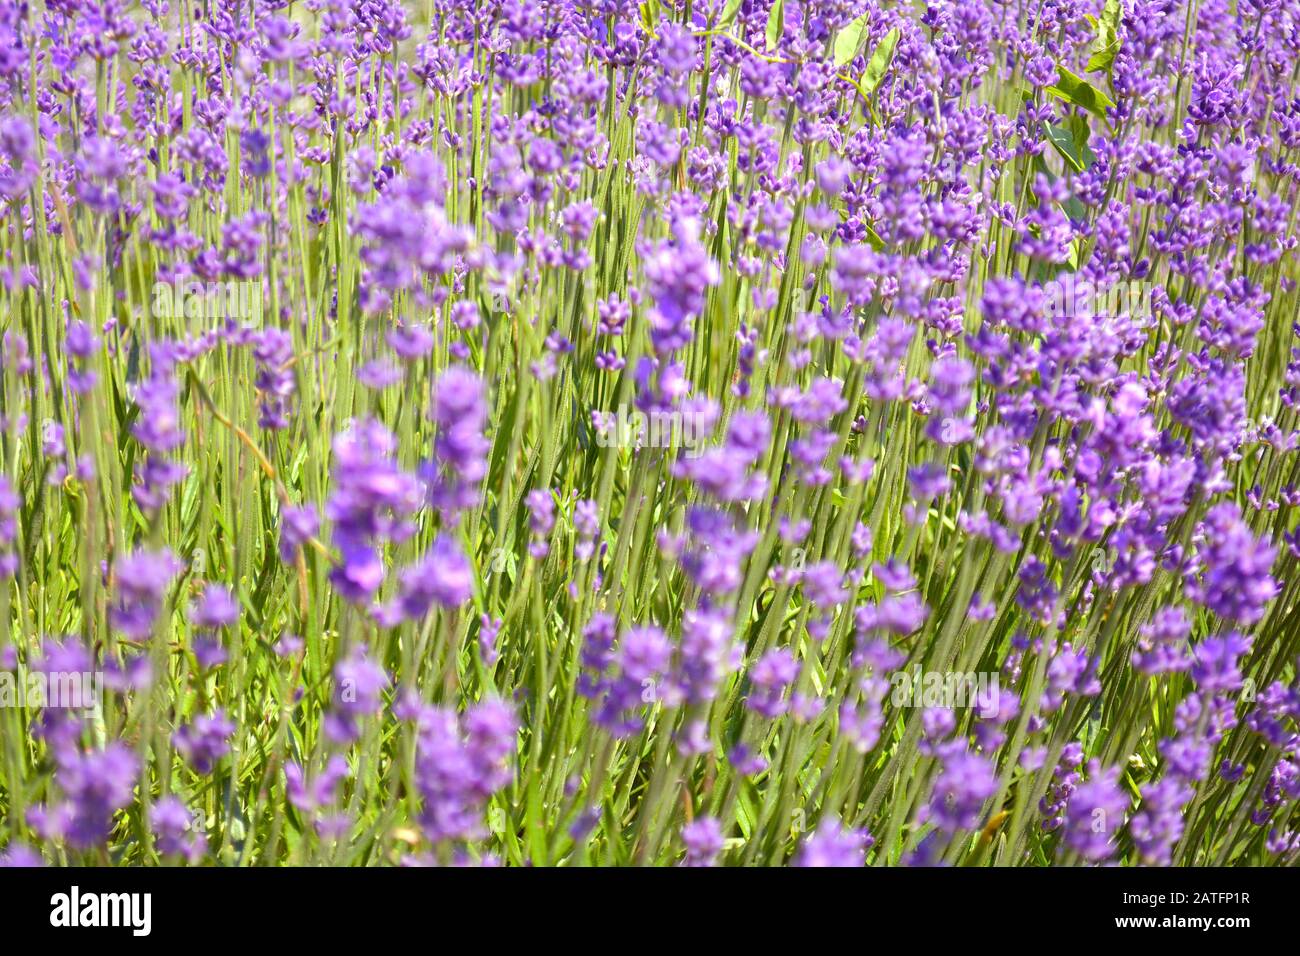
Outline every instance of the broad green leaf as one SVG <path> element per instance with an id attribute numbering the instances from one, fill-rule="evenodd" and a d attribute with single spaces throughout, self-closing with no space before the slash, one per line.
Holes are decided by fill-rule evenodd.
<path id="1" fill-rule="evenodd" d="M 714 29 L 723 29 L 730 25 L 735 19 L 739 12 L 741 6 L 742 0 L 728 0 L 719 19 L 715 25 Z"/>
<path id="2" fill-rule="evenodd" d="M 1065 101 L 1073 104 L 1103 119 L 1106 118 L 1105 109 L 1115 104 L 1106 94 L 1063 67 L 1058 66 L 1058 79 L 1056 84 L 1047 88 L 1047 92 Z"/>
<path id="3" fill-rule="evenodd" d="M 1122 9 L 1120 0 L 1106 0 L 1101 19 L 1089 18 L 1097 30 L 1097 36 L 1092 46 L 1090 56 L 1085 68 L 1086 72 L 1109 72 L 1115 57 L 1121 46 L 1118 34 L 1118 28 L 1122 20 Z"/>
<path id="4" fill-rule="evenodd" d="M 866 67 L 860 85 L 863 91 L 869 95 L 875 92 L 892 62 L 901 33 L 898 28 L 892 28 L 880 41 Z"/>
<path id="5" fill-rule="evenodd" d="M 1077 143 L 1072 132 L 1064 127 L 1047 124 L 1045 129 L 1049 142 L 1057 152 L 1076 171 L 1081 172 L 1086 168 L 1081 145 Z"/>
<path id="6" fill-rule="evenodd" d="M 1078 148 L 1079 154 L 1085 168 L 1091 166 L 1096 160 L 1096 155 L 1088 145 L 1091 134 L 1090 126 L 1086 117 L 1077 114 L 1066 117 L 1063 126 L 1071 132 L 1075 143 Z"/>
<path id="7" fill-rule="evenodd" d="M 851 62 L 856 54 L 870 15 L 864 13 L 843 27 L 835 37 L 833 49 L 834 53 L 834 63 L 837 68 L 842 67 Z"/>
<path id="8" fill-rule="evenodd" d="M 1064 125 L 1070 132 L 1082 153 L 1090 138 L 1090 129 L 1087 119 L 1076 114 L 1066 118 Z"/>
<path id="9" fill-rule="evenodd" d="M 766 43 L 769 50 L 775 49 L 784 33 L 784 0 L 777 0 L 770 12 L 766 27 Z"/>

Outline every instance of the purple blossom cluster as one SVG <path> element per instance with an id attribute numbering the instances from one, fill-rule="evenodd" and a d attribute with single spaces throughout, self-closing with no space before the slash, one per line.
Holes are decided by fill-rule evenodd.
<path id="1" fill-rule="evenodd" d="M 0 863 L 682 865 L 1248 865 L 1300 863 L 1300 231 L 1300 50 L 1296 1 L 1052 0 L 1036 5 L 940 0 L 915 8 L 862 0 L 432 0 L 48 2 L 0 3 L 0 621 L 0 674 L 36 675 L 45 695 L 2 710 Z M 53 696 L 85 679 L 94 700 L 72 709 Z"/>

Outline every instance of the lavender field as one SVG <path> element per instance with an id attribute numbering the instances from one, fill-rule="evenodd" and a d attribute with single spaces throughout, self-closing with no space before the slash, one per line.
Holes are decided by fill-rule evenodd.
<path id="1" fill-rule="evenodd" d="M 0 864 L 30 865 L 1293 866 L 1300 862 L 1300 3 L 1295 0 L 435 0 L 0 0 Z"/>

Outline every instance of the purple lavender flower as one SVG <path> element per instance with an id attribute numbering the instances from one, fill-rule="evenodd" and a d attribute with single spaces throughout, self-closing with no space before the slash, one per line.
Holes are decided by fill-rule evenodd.
<path id="1" fill-rule="evenodd" d="M 962 749 L 950 749 L 943 758 L 943 767 L 934 784 L 929 806 L 929 817 L 939 829 L 952 834 L 978 826 L 984 803 L 996 793 L 997 781 L 993 766 L 986 758 Z"/>
<path id="2" fill-rule="evenodd" d="M 181 800 L 174 796 L 167 796 L 155 803 L 150 809 L 150 822 L 158 852 L 164 856 L 177 856 L 192 864 L 196 863 L 205 855 L 207 848 L 206 836 L 197 830 L 195 818 Z"/>
<path id="3" fill-rule="evenodd" d="M 487 800 L 510 781 L 509 759 L 515 751 L 516 723 L 512 708 L 500 701 L 486 700 L 470 708 L 460 719 L 449 709 L 428 707 L 421 710 L 417 719 L 418 740 L 416 762 L 416 783 L 421 799 L 420 823 L 428 840 L 435 845 L 445 841 L 472 840 L 484 836 L 483 817 Z"/>
<path id="4" fill-rule="evenodd" d="M 1079 784 L 1070 797 L 1065 811 L 1064 834 L 1065 844 L 1084 859 L 1093 862 L 1106 861 L 1115 851 L 1114 837 L 1124 824 L 1124 815 L 1131 803 L 1118 784 L 1119 768 L 1101 769 L 1097 761 L 1089 763 L 1087 782 Z"/>
<path id="5" fill-rule="evenodd" d="M 554 526 L 555 518 L 555 503 L 549 491 L 544 489 L 533 489 L 524 499 L 530 515 L 529 522 L 533 538 L 529 551 L 534 558 L 541 559 L 549 553 L 548 538 Z"/>
<path id="6" fill-rule="evenodd" d="M 722 679 L 739 668 L 743 659 L 743 648 L 735 639 L 731 616 L 721 609 L 708 608 L 688 611 L 683 620 L 680 646 L 679 679 L 686 702 L 706 702 L 714 699 Z"/>
<path id="7" fill-rule="evenodd" d="M 43 835 L 49 838 L 63 837 L 75 849 L 88 850 L 105 844 L 109 839 L 115 812 L 128 806 L 133 798 L 139 767 L 137 756 L 123 744 L 111 741 L 104 749 L 81 752 L 74 750 L 61 751 L 57 755 L 55 778 L 67 800 L 65 804 L 43 815 L 46 823 L 58 822 L 52 829 L 44 829 Z"/>
<path id="8" fill-rule="evenodd" d="M 435 604 L 447 610 L 453 610 L 465 604 L 473 594 L 474 584 L 473 570 L 458 541 L 444 534 L 438 536 L 422 560 L 401 571 L 399 594 L 394 603 L 380 610 L 379 617 L 383 622 L 392 625 L 403 619 L 416 620 L 423 618 Z"/>
<path id="9" fill-rule="evenodd" d="M 395 463 L 396 439 L 384 426 L 372 419 L 355 424 L 334 440 L 334 489 L 326 507 L 326 515 L 333 523 L 333 537 L 343 558 L 329 576 L 336 589 L 348 600 L 361 604 L 373 597 L 386 574 L 377 546 L 386 541 L 402 541 L 414 531 L 409 517 L 418 509 L 422 496 L 421 484 L 415 477 L 401 470 Z"/>
<path id="10" fill-rule="evenodd" d="M 1206 569 L 1198 581 L 1188 581 L 1187 594 L 1222 617 L 1243 625 L 1253 624 L 1263 616 L 1266 607 L 1276 594 L 1278 587 L 1270 572 L 1277 550 L 1267 543 L 1257 540 L 1249 528 L 1240 518 L 1240 512 L 1236 505 L 1226 502 L 1212 507 L 1206 515 L 1204 526 L 1205 544 L 1201 548 Z"/>
<path id="11" fill-rule="evenodd" d="M 164 344 L 155 344 L 151 350 L 156 367 L 149 378 L 137 386 L 134 397 L 139 413 L 131 433 L 149 453 L 138 473 L 140 480 L 132 490 L 133 496 L 142 509 L 150 514 L 157 513 L 170 498 L 171 488 L 182 480 L 189 469 L 169 457 L 184 445 L 185 437 L 181 427 L 178 405 L 180 389 L 174 375 L 173 361 Z"/>
<path id="12" fill-rule="evenodd" d="M 7 476 L 0 476 L 0 578 L 10 578 L 18 571 L 19 557 L 14 545 L 17 535 L 17 516 L 22 504 Z"/>
<path id="13" fill-rule="evenodd" d="M 597 502 L 590 500 L 580 500 L 574 506 L 574 528 L 579 540 L 575 546 L 575 556 L 579 562 L 584 563 L 590 560 L 595 550 L 595 542 L 600 532 L 600 517 Z"/>
<path id="14" fill-rule="evenodd" d="M 784 698 L 785 689 L 798 677 L 799 665 L 788 648 L 776 648 L 767 652 L 752 665 L 748 675 L 753 689 L 746 703 L 750 709 L 770 719 L 778 717 L 786 711 L 788 703 Z"/>
<path id="15" fill-rule="evenodd" d="M 827 817 L 822 819 L 817 828 L 803 840 L 793 865 L 797 867 L 860 867 L 865 865 L 866 853 L 875 841 L 866 830 L 846 830 L 838 820 Z"/>
<path id="16" fill-rule="evenodd" d="M 298 507 L 286 505 L 282 508 L 280 529 L 279 552 L 282 561 L 291 564 L 306 542 L 317 535 L 319 531 L 319 518 L 315 508 L 310 505 Z"/>
<path id="17" fill-rule="evenodd" d="M 239 606 L 228 587 L 217 584 L 211 584 L 206 587 L 198 601 L 191 605 L 189 616 L 190 623 L 195 627 L 215 630 L 233 625 L 239 618 Z"/>
<path id="18" fill-rule="evenodd" d="M 1184 808 L 1193 796 L 1191 789 L 1180 781 L 1172 778 L 1168 778 L 1142 788 L 1141 808 L 1130 821 L 1129 830 L 1144 862 L 1157 866 L 1170 866 L 1173 847 L 1178 843 L 1184 831 Z"/>
<path id="19" fill-rule="evenodd" d="M 477 504 L 479 484 L 486 474 L 489 443 L 483 436 L 488 410 L 482 381 L 473 373 L 459 366 L 452 366 L 435 382 L 431 417 L 437 427 L 433 459 L 426 468 L 431 503 L 449 516 Z"/>
<path id="20" fill-rule="evenodd" d="M 354 649 L 336 665 L 334 676 L 334 694 L 331 701 L 331 707 L 325 716 L 324 727 L 327 737 L 335 743 L 346 744 L 355 742 L 361 735 L 360 721 L 364 718 L 373 718 L 378 712 L 382 703 L 382 695 L 389 685 L 388 674 L 359 648 Z"/>
<path id="21" fill-rule="evenodd" d="M 109 619 L 114 628 L 133 640 L 142 641 L 149 637 L 162 610 L 170 584 L 183 567 L 170 550 L 157 551 L 137 551 L 118 560 L 114 568 L 114 580 L 116 587 L 116 598 L 109 612 Z"/>
<path id="22" fill-rule="evenodd" d="M 204 775 L 211 773 L 218 761 L 230 751 L 229 741 L 236 729 L 234 723 L 230 721 L 222 709 L 218 709 L 209 714 L 199 714 L 189 723 L 179 728 L 173 736 L 173 743 L 197 774 Z"/>
<path id="23" fill-rule="evenodd" d="M 40 868 L 45 866 L 44 860 L 40 853 L 25 844 L 11 841 L 0 854 L 0 868 Z"/>
<path id="24" fill-rule="evenodd" d="M 335 801 L 339 786 L 348 775 L 347 759 L 337 753 L 330 756 L 324 768 L 312 779 L 300 764 L 290 762 L 285 765 L 286 793 L 292 806 L 319 821 Z"/>
<path id="25" fill-rule="evenodd" d="M 674 238 L 648 251 L 642 261 L 649 295 L 656 305 L 650 320 L 651 341 L 656 352 L 662 355 L 677 351 L 688 345 L 692 337 L 691 320 L 702 312 L 706 288 L 719 282 L 720 271 L 699 241 L 699 224 L 692 219 L 684 218 L 673 223 Z"/>
<path id="26" fill-rule="evenodd" d="M 662 701 L 672 704 L 676 689 L 668 679 L 673 647 L 660 628 L 652 625 L 633 627 L 616 642 L 614 638 L 614 621 L 603 615 L 595 615 L 589 623 L 586 633 L 582 660 L 588 674 L 580 686 L 580 691 L 599 699 L 592 719 L 615 736 L 626 737 L 638 732 L 643 724 L 643 712 L 646 707 Z"/>
<path id="27" fill-rule="evenodd" d="M 689 867 L 708 867 L 716 865 L 717 858 L 724 846 L 724 839 L 721 826 L 717 819 L 710 817 L 701 817 L 683 826 L 681 834 L 686 853 L 682 865 Z"/>
<path id="28" fill-rule="evenodd" d="M 289 427 L 289 403 L 296 389 L 294 374 L 288 366 L 293 358 L 293 345 L 291 335 L 282 329 L 269 328 L 262 331 L 255 340 L 253 354 L 258 370 L 254 384 L 261 396 L 259 426 L 265 429 L 279 430 Z"/>

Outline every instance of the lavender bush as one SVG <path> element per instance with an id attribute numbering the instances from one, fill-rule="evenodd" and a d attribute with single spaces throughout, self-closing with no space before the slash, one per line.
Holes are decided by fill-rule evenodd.
<path id="1" fill-rule="evenodd" d="M 0 859 L 12 864 L 1294 865 L 1300 857 L 1300 461 L 1297 222 L 1300 169 L 1300 6 L 1293 0 L 945 0 L 901 6 L 866 0 L 304 0 L 0 1 L 0 389 Z"/>

